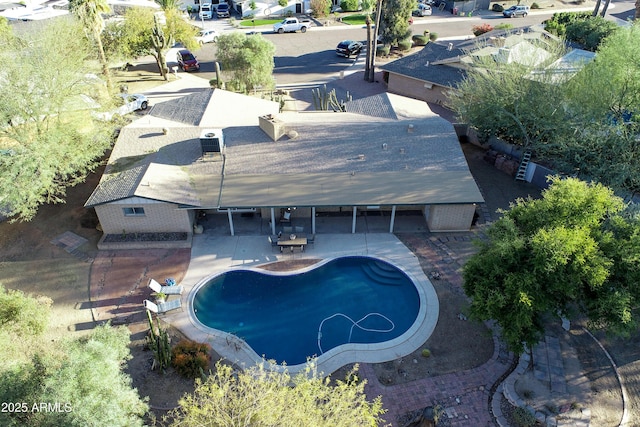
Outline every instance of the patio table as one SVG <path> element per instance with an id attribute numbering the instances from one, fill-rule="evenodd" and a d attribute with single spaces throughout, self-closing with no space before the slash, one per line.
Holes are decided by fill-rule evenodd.
<path id="1" fill-rule="evenodd" d="M 290 247 L 292 252 L 293 252 L 294 247 L 300 247 L 301 251 L 304 251 L 305 247 L 308 243 L 306 235 L 302 234 L 293 234 L 289 235 L 284 235 L 280 237 L 277 243 L 280 248 L 281 253 L 285 247 Z"/>

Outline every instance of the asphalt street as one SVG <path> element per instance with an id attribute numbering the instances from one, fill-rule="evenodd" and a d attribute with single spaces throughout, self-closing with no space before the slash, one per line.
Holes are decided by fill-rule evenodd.
<path id="1" fill-rule="evenodd" d="M 235 29 L 227 19 L 193 20 L 194 25 L 206 28 L 215 28 L 221 35 L 233 31 L 259 32 L 276 46 L 274 78 L 278 87 L 289 87 L 299 85 L 319 84 L 332 79 L 356 64 L 357 58 L 348 59 L 335 55 L 335 47 L 340 41 L 349 39 L 365 41 L 367 37 L 365 26 L 353 26 L 337 23 L 327 26 L 313 26 L 305 33 L 275 34 L 269 26 Z M 472 27 L 487 22 L 494 26 L 504 21 L 517 27 L 540 24 L 554 13 L 566 10 L 592 10 L 592 3 L 588 2 L 582 7 L 577 7 L 569 3 L 559 3 L 557 7 L 540 10 L 534 10 L 525 18 L 503 18 L 501 14 L 489 11 L 478 11 L 471 17 L 453 16 L 450 12 L 435 10 L 432 16 L 418 18 L 414 16 L 413 34 L 421 34 L 426 29 L 438 34 L 440 40 L 453 39 L 462 39 L 472 37 Z M 214 66 L 217 49 L 215 43 L 210 43 L 195 52 L 201 65 L 200 76 L 209 79 L 216 77 Z M 606 18 L 622 22 L 633 16 L 634 1 L 611 2 Z M 171 52 L 167 58 L 171 62 Z"/>

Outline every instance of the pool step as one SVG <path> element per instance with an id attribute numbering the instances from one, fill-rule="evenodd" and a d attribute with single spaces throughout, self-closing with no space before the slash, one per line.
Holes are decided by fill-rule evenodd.
<path id="1" fill-rule="evenodd" d="M 395 273 L 396 275 L 400 273 L 399 272 L 397 268 L 385 262 L 376 260 L 373 260 L 373 264 L 371 265 L 374 265 L 381 270 L 385 270 L 386 271 Z"/>
<path id="2" fill-rule="evenodd" d="M 367 265 L 362 265 L 362 269 L 365 274 L 369 279 L 381 284 L 386 285 L 398 286 L 404 284 L 404 277 L 400 272 L 396 271 L 387 270 L 381 269 L 376 266 L 372 264 Z"/>

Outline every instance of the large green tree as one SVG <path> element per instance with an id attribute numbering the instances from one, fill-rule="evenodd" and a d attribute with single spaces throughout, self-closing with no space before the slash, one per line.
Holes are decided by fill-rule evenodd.
<path id="1" fill-rule="evenodd" d="M 520 58 L 499 57 L 497 48 L 494 55 L 474 55 L 470 57 L 472 61 L 465 78 L 450 95 L 449 104 L 457 114 L 460 121 L 472 124 L 483 137 L 497 136 L 515 144 L 529 147 L 548 142 L 565 126 L 564 112 L 557 100 L 562 98 L 562 87 L 554 82 L 553 72 L 545 72 L 544 68 L 562 55 L 564 51 L 561 42 L 550 41 L 534 44 L 536 51 L 520 53 Z M 481 43 L 477 49 L 486 47 Z"/>
<path id="2" fill-rule="evenodd" d="M 48 297 L 27 295 L 18 290 L 7 290 L 0 283 L 0 355 L 5 362 L 3 366 L 8 368 L 17 363 L 26 362 L 37 348 L 36 342 L 44 333 L 48 325 L 52 301 Z"/>
<path id="3" fill-rule="evenodd" d="M 640 146 L 636 141 L 640 128 L 638 116 L 640 104 L 640 29 L 637 25 L 617 29 L 600 44 L 596 58 L 575 74 L 554 72 L 553 68 L 544 70 L 544 66 L 562 53 L 562 49 L 552 48 L 551 53 L 556 52 L 540 65 L 531 66 L 495 61 L 491 58 L 476 57 L 466 77 L 451 94 L 450 103 L 459 116 L 459 120 L 475 127 L 483 137 L 495 136 L 533 151 L 536 157 L 559 171 L 588 180 L 594 179 L 612 188 L 633 194 L 640 192 L 640 167 L 636 159 L 640 156 Z"/>
<path id="4" fill-rule="evenodd" d="M 230 73 L 231 79 L 227 82 L 227 86 L 237 91 L 242 92 L 258 89 L 271 89 L 274 85 L 273 75 L 275 46 L 259 34 L 248 35 L 241 33 L 235 32 L 219 36 L 217 43 L 217 56 L 222 66 L 222 70 Z"/>
<path id="5" fill-rule="evenodd" d="M 640 146 L 637 142 L 640 126 L 640 28 L 636 25 L 615 30 L 600 46 L 594 60 L 572 79 L 567 82 L 563 99 L 566 123 L 571 125 L 568 133 L 558 133 L 553 143 L 538 147 L 536 151 L 561 171 L 588 179 L 594 179 L 616 189 L 632 193 L 640 193 L 640 165 L 637 160 L 640 155 Z"/>
<path id="6" fill-rule="evenodd" d="M 368 402 L 364 393 L 365 381 L 359 381 L 354 371 L 344 380 L 331 385 L 330 378 L 324 378 L 309 365 L 308 369 L 293 377 L 286 372 L 282 373 L 267 370 L 262 365 L 239 372 L 219 361 L 214 372 L 203 381 L 196 379 L 196 388 L 193 394 L 188 394 L 180 400 L 180 408 L 173 413 L 175 427 L 217 426 L 290 427 L 308 426 L 321 427 L 377 427 L 381 421 L 380 415 L 384 413 L 380 397 Z"/>
<path id="7" fill-rule="evenodd" d="M 69 0 L 69 9 L 81 22 L 89 39 L 95 44 L 98 53 L 98 57 L 102 66 L 102 73 L 106 81 L 110 92 L 112 91 L 112 83 L 107 59 L 102 42 L 101 34 L 105 25 L 101 14 L 109 13 L 111 10 L 106 0 Z"/>
<path id="8" fill-rule="evenodd" d="M 168 69 L 166 65 L 166 52 L 178 42 L 188 49 L 195 49 L 199 46 L 195 38 L 198 29 L 185 20 L 181 11 L 174 7 L 176 3 L 167 1 L 161 4 L 168 8 L 163 10 L 164 20 L 151 8 L 132 8 L 127 11 L 121 32 L 115 32 L 111 27 L 111 34 L 120 34 L 121 52 L 126 57 L 133 58 L 146 55 L 151 55 L 155 58 L 159 72 L 168 81 Z"/>
<path id="9" fill-rule="evenodd" d="M 487 240 L 480 243 L 480 250 L 464 266 L 464 290 L 471 299 L 470 310 L 472 317 L 481 320 L 495 320 L 502 330 L 502 335 L 511 350 L 521 354 L 526 343 L 530 348 L 542 337 L 548 316 L 560 313 L 569 318 L 586 315 L 592 325 L 617 333 L 628 333 L 637 329 L 638 321 L 633 315 L 640 299 L 640 219 L 637 214 L 626 210 L 622 200 L 601 184 L 589 184 L 574 178 L 562 179 L 555 177 L 541 199 L 518 199 L 503 216 L 487 230 Z"/>
<path id="10" fill-rule="evenodd" d="M 44 350 L 35 354 L 29 362 L 6 369 L 0 369 L 0 398 L 4 402 L 24 402 L 28 404 L 17 411 L 0 413 L 0 423 L 4 426 L 99 426 L 132 427 L 143 425 L 142 417 L 148 410 L 147 404 L 140 399 L 136 390 L 131 387 L 131 378 L 122 371 L 125 363 L 130 358 L 129 347 L 129 330 L 125 327 L 113 328 L 105 324 L 93 330 L 89 336 L 40 347 Z M 41 407 L 40 402 L 52 406 Z"/>
<path id="11" fill-rule="evenodd" d="M 0 17 L 0 39 L 3 39 L 7 37 L 11 34 L 12 34 L 11 28 L 10 28 L 8 19 L 4 17 Z"/>
<path id="12" fill-rule="evenodd" d="M 378 33 L 382 42 L 386 44 L 396 44 L 400 41 L 408 39 L 411 35 L 410 23 L 411 13 L 415 8 L 416 0 L 383 0 L 381 10 L 375 13 L 380 13 L 380 27 Z"/>
<path id="13" fill-rule="evenodd" d="M 17 36 L 5 35 L 0 46 L 0 61 L 3 65 L 0 75 L 0 202 L 0 212 L 8 216 L 15 215 L 14 219 L 29 220 L 36 214 L 38 206 L 44 203 L 63 202 L 67 187 L 83 181 L 88 173 L 96 167 L 98 161 L 110 144 L 110 129 L 91 120 L 87 95 L 101 93 L 101 87 L 85 76 L 90 72 L 93 55 L 85 37 L 78 37 L 83 31 L 76 22 L 65 20 L 53 20 L 41 27 Z"/>
<path id="14" fill-rule="evenodd" d="M 571 111 L 577 116 L 584 117 L 586 121 L 597 121 L 602 123 L 611 115 L 622 122 L 624 113 L 630 113 L 640 114 L 640 28 L 637 24 L 629 27 L 620 28 L 605 39 L 601 44 L 593 61 L 586 65 L 584 69 L 568 83 L 568 94 L 565 102 L 569 105 Z"/>
<path id="15" fill-rule="evenodd" d="M 143 416 L 148 408 L 131 386 L 131 378 L 123 372 L 124 363 L 131 358 L 128 346 L 130 333 L 126 327 L 113 328 L 108 325 L 99 326 L 88 335 L 80 338 L 52 341 L 46 333 L 50 314 L 51 299 L 43 296 L 32 296 L 16 290 L 6 290 L 0 284 L 0 359 L 4 361 L 0 366 L 0 401 L 15 405 L 9 410 L 0 411 L 0 426 L 17 426 L 141 426 Z"/>

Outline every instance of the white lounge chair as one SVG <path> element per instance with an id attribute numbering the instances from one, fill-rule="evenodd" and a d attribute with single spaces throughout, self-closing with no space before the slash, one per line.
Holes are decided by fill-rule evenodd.
<path id="1" fill-rule="evenodd" d="M 159 283 L 153 279 L 150 279 L 148 286 L 156 293 L 162 293 L 166 295 L 181 295 L 183 291 L 183 285 L 173 286 L 164 286 Z"/>
<path id="2" fill-rule="evenodd" d="M 181 299 L 175 299 L 168 302 L 156 304 L 148 300 L 144 300 L 143 304 L 146 309 L 151 311 L 155 313 L 164 313 L 174 309 L 181 308 Z"/>

